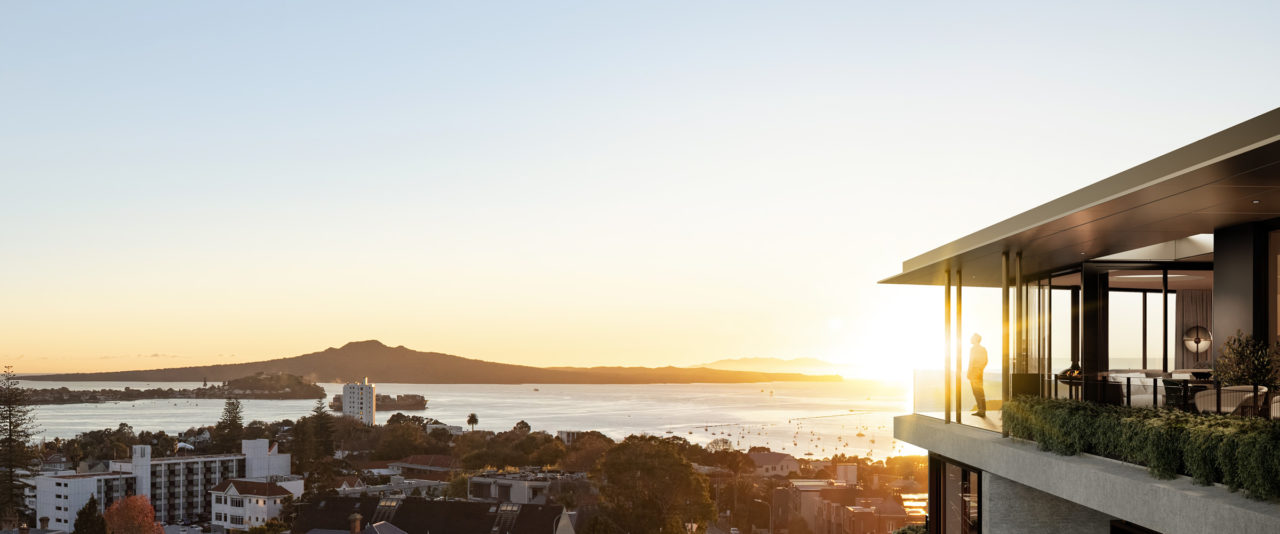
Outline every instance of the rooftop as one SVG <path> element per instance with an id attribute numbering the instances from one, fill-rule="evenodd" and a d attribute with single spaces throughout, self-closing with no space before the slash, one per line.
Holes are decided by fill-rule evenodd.
<path id="1" fill-rule="evenodd" d="M 234 486 L 235 492 L 241 495 L 249 495 L 263 497 L 285 496 L 292 495 L 290 491 L 272 482 L 266 482 L 241 479 L 225 479 L 209 491 L 225 493 Z"/>
<path id="2" fill-rule="evenodd" d="M 84 473 L 61 475 L 53 475 L 48 478 L 63 479 L 79 479 L 103 477 L 133 476 L 135 473 L 119 471 L 110 471 L 108 472 Z"/>

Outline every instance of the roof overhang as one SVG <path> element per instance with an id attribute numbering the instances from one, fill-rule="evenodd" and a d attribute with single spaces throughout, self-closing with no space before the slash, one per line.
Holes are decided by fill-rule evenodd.
<path id="1" fill-rule="evenodd" d="M 1081 189 L 956 240 L 903 262 L 903 272 L 879 282 L 888 284 L 943 285 L 947 270 L 962 269 L 964 286 L 999 287 L 1002 252 L 1021 253 L 1023 273 L 1045 273 L 1068 268 L 1086 261 L 1212 232 L 1217 228 L 1280 217 L 1280 108 L 1271 111 Z"/>

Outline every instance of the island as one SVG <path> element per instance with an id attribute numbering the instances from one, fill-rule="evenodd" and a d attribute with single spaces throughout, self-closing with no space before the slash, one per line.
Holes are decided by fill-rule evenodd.
<path id="1" fill-rule="evenodd" d="M 157 399 L 223 399 L 227 398 L 280 400 L 295 399 L 323 399 L 327 395 L 322 387 L 295 375 L 284 373 L 260 373 L 227 381 L 219 385 L 211 385 L 190 389 L 161 388 L 139 389 L 128 387 L 121 389 L 73 390 L 66 388 L 27 388 L 29 403 L 37 405 L 95 403 Z"/>

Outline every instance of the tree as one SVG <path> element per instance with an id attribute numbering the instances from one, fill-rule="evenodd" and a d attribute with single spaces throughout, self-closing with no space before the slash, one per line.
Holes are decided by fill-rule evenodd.
<path id="1" fill-rule="evenodd" d="M 598 479 L 601 501 L 607 510 L 606 514 L 619 525 L 626 525 L 630 532 L 685 532 L 685 523 L 705 523 L 715 518 L 714 508 L 709 495 L 707 478 L 695 472 L 692 465 L 679 452 L 674 445 L 654 436 L 631 436 L 608 451 L 601 460 Z"/>
<path id="2" fill-rule="evenodd" d="M 577 472 L 585 472 L 593 470 L 598 462 L 610 448 L 614 446 L 614 441 L 601 433 L 593 431 L 578 436 L 569 447 L 562 461 L 562 466 L 566 471 Z"/>
<path id="3" fill-rule="evenodd" d="M 74 531 L 80 534 L 107 534 L 107 525 L 103 516 L 99 509 L 100 505 L 95 495 L 91 495 L 89 501 L 78 511 L 73 525 Z"/>
<path id="4" fill-rule="evenodd" d="M 21 387 L 11 366 L 5 366 L 0 376 L 0 517 L 14 517 L 20 520 L 30 518 L 31 512 L 25 501 L 25 492 L 31 485 L 23 480 L 23 474 L 36 472 L 38 458 L 29 442 L 37 430 L 26 388 Z"/>
<path id="5" fill-rule="evenodd" d="M 707 450 L 714 453 L 715 452 L 734 449 L 732 441 L 726 438 L 718 438 L 711 441 L 706 447 Z"/>
<path id="6" fill-rule="evenodd" d="M 513 430 L 517 432 L 522 434 L 526 434 L 530 433 L 532 429 L 530 424 L 523 420 L 520 420 L 514 425 Z"/>
<path id="7" fill-rule="evenodd" d="M 228 398 L 225 403 L 222 415 L 215 427 L 214 438 L 215 446 L 219 452 L 223 453 L 236 451 L 243 436 L 243 411 L 242 406 L 238 399 Z"/>
<path id="8" fill-rule="evenodd" d="M 1236 335 L 1228 338 L 1224 344 L 1214 366 L 1214 374 L 1224 385 L 1244 385 L 1253 386 L 1253 414 L 1259 414 L 1259 387 L 1273 387 L 1280 382 L 1280 345 L 1269 345 L 1264 341 L 1237 330 Z"/>
<path id="9" fill-rule="evenodd" d="M 324 406 L 323 399 L 318 399 L 310 417 L 312 421 L 312 434 L 315 444 L 314 448 L 317 455 L 332 456 L 334 452 L 334 444 L 332 436 L 333 424 L 333 417 Z"/>
<path id="10" fill-rule="evenodd" d="M 467 498 L 469 493 L 469 485 L 470 479 L 468 476 L 456 476 L 450 480 L 445 490 L 445 496 L 450 498 L 461 499 Z"/>
<path id="11" fill-rule="evenodd" d="M 115 502 L 107 510 L 104 517 L 108 532 L 112 534 L 163 534 L 163 530 L 155 520 L 155 512 L 147 496 L 133 495 Z"/>
<path id="12" fill-rule="evenodd" d="M 425 446 L 424 433 L 420 427 L 412 424 L 397 424 L 393 425 L 385 425 L 382 431 L 381 436 L 374 453 L 374 459 L 383 460 L 398 460 L 414 454 L 421 454 Z"/>
<path id="13" fill-rule="evenodd" d="M 472 431 L 474 432 L 475 426 L 479 424 L 479 419 L 475 413 L 469 414 L 466 422 L 470 426 Z"/>

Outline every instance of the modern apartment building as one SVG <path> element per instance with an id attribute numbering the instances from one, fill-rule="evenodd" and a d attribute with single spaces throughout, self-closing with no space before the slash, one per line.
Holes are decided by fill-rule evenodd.
<path id="1" fill-rule="evenodd" d="M 914 413 L 895 419 L 895 437 L 930 450 L 930 530 L 937 533 L 1107 532 L 1178 533 L 1231 532 L 1280 532 L 1280 504 L 1250 499 L 1219 484 L 1197 485 L 1185 475 L 1166 480 L 1151 477 L 1146 467 L 1089 454 L 1062 456 L 1041 450 L 1035 443 L 1007 437 L 1005 402 L 1027 403 L 1045 397 L 1085 401 L 1072 406 L 1123 405 L 1140 409 L 1225 413 L 1235 417 L 1280 416 L 1280 398 L 1272 392 L 1222 385 L 1212 371 L 1227 338 L 1241 332 L 1271 343 L 1280 340 L 1280 117 L 1279 108 L 905 261 L 901 272 L 881 283 L 934 286 L 940 289 L 938 314 L 901 318 L 944 333 L 946 341 L 915 374 Z M 1067 434 L 1073 429 L 1048 428 L 1047 433 Z M 1001 206 L 977 206 L 983 210 L 1002 211 Z M 1035 187 L 1035 176 L 1029 176 L 1025 186 Z"/>
<path id="2" fill-rule="evenodd" d="M 342 402 L 342 411 L 344 415 L 355 418 L 366 425 L 374 425 L 376 421 L 376 398 L 375 385 L 370 383 L 366 376 L 362 382 L 345 384 L 343 388 Z"/>
<path id="3" fill-rule="evenodd" d="M 38 518 L 48 517 L 53 528 L 72 530 L 75 515 L 88 501 L 91 495 L 96 497 L 103 510 L 117 500 L 130 495 L 148 495 L 155 509 L 157 521 L 171 523 L 210 518 L 211 491 L 224 480 L 236 478 L 252 478 L 265 479 L 274 476 L 288 476 L 290 469 L 290 455 L 281 453 L 266 439 L 242 441 L 242 452 L 230 454 L 163 457 L 152 457 L 150 446 L 142 445 L 134 446 L 130 460 L 110 461 L 108 472 L 76 474 L 43 475 L 36 478 L 36 509 Z"/>

